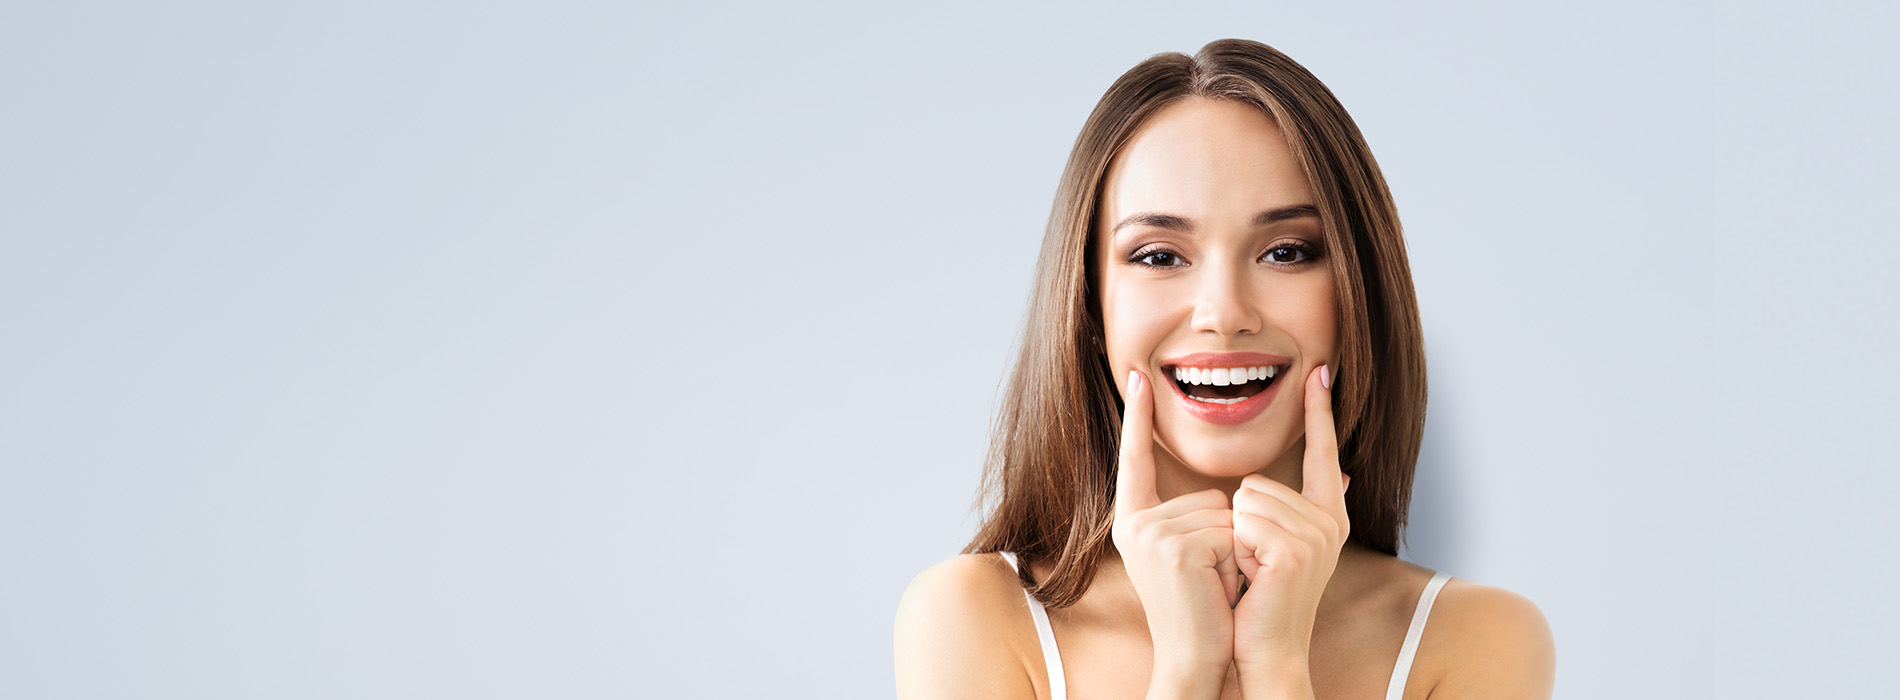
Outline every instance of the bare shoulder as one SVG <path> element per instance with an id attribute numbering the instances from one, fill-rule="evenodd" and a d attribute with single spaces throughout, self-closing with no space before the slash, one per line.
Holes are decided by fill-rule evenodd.
<path id="1" fill-rule="evenodd" d="M 1429 647 L 1438 674 L 1429 696 L 1436 699 L 1456 698 L 1550 698 L 1554 689 L 1555 657 L 1554 639 L 1547 620 L 1539 607 L 1525 596 L 1503 588 L 1453 578 L 1446 583 L 1434 602 L 1421 646 L 1421 662 Z"/>
<path id="2" fill-rule="evenodd" d="M 983 697 L 1032 699 L 1038 695 L 1025 663 L 1022 634 L 1026 625 L 1032 642 L 1035 638 L 1022 589 L 1008 563 L 995 553 L 960 555 L 933 565 L 914 577 L 900 600 L 895 618 L 894 639 L 897 697 L 909 700 Z"/>

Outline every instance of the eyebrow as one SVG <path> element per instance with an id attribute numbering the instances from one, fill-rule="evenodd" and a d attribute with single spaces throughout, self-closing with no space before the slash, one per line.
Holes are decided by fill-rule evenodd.
<path id="1" fill-rule="evenodd" d="M 1111 236 L 1119 232 L 1122 228 L 1133 225 L 1150 226 L 1184 232 L 1191 232 L 1195 226 L 1193 220 L 1176 215 L 1157 212 L 1138 212 L 1123 219 L 1111 229 Z M 1250 223 L 1257 227 L 1295 218 L 1320 216 L 1315 205 L 1301 204 L 1264 211 L 1259 214 Z"/>

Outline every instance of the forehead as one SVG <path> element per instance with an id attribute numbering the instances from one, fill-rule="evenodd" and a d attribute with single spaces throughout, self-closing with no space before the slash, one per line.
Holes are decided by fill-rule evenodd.
<path id="1" fill-rule="evenodd" d="M 1314 203 L 1308 181 L 1272 117 L 1252 106 L 1238 101 L 1187 98 L 1151 115 L 1110 164 L 1104 184 L 1101 215 L 1104 228 L 1131 212 L 1166 212 L 1213 224 L 1244 224 L 1260 211 L 1289 205 Z"/>

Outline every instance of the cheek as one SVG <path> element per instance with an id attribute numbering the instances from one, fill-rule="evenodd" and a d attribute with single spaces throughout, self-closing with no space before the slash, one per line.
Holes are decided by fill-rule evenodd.
<path id="1" fill-rule="evenodd" d="M 1330 279 L 1322 278 L 1296 287 L 1275 290 L 1275 295 L 1287 303 L 1276 304 L 1275 323 L 1290 335 L 1303 352 L 1316 358 L 1330 358 L 1337 343 L 1337 310 Z"/>
<path id="2" fill-rule="evenodd" d="M 1315 347 L 1326 357 L 1331 358 L 1337 343 L 1337 320 L 1336 305 L 1330 287 L 1321 291 L 1313 306 L 1313 315 L 1310 320 Z"/>
<path id="3" fill-rule="evenodd" d="M 1151 354 L 1166 330 L 1166 320 L 1162 303 L 1150 291 L 1110 276 L 1105 279 L 1101 303 L 1107 349 L 1112 363 L 1117 369 L 1145 368 L 1147 356 Z"/>

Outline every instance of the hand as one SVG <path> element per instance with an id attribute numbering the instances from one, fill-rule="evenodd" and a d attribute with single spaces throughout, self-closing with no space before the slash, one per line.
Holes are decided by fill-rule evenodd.
<path id="1" fill-rule="evenodd" d="M 1156 488 L 1153 449 L 1153 393 L 1147 377 L 1137 370 L 1129 375 L 1121 437 L 1112 538 L 1143 607 L 1154 645 L 1156 671 L 1183 672 L 1219 678 L 1232 664 L 1235 626 L 1232 607 L 1239 591 L 1239 569 L 1234 550 L 1233 514 L 1224 491 L 1214 489 L 1181 495 L 1162 503 Z"/>
<path id="2" fill-rule="evenodd" d="M 1235 609 L 1235 661 L 1243 671 L 1255 668 L 1306 668 L 1317 605 L 1336 566 L 1340 551 L 1350 531 L 1344 495 L 1349 479 L 1340 469 L 1330 390 L 1321 380 L 1318 368 L 1307 377 L 1304 388 L 1306 430 L 1301 493 L 1260 473 L 1246 476 L 1233 498 L 1236 559 L 1250 584 Z"/>

